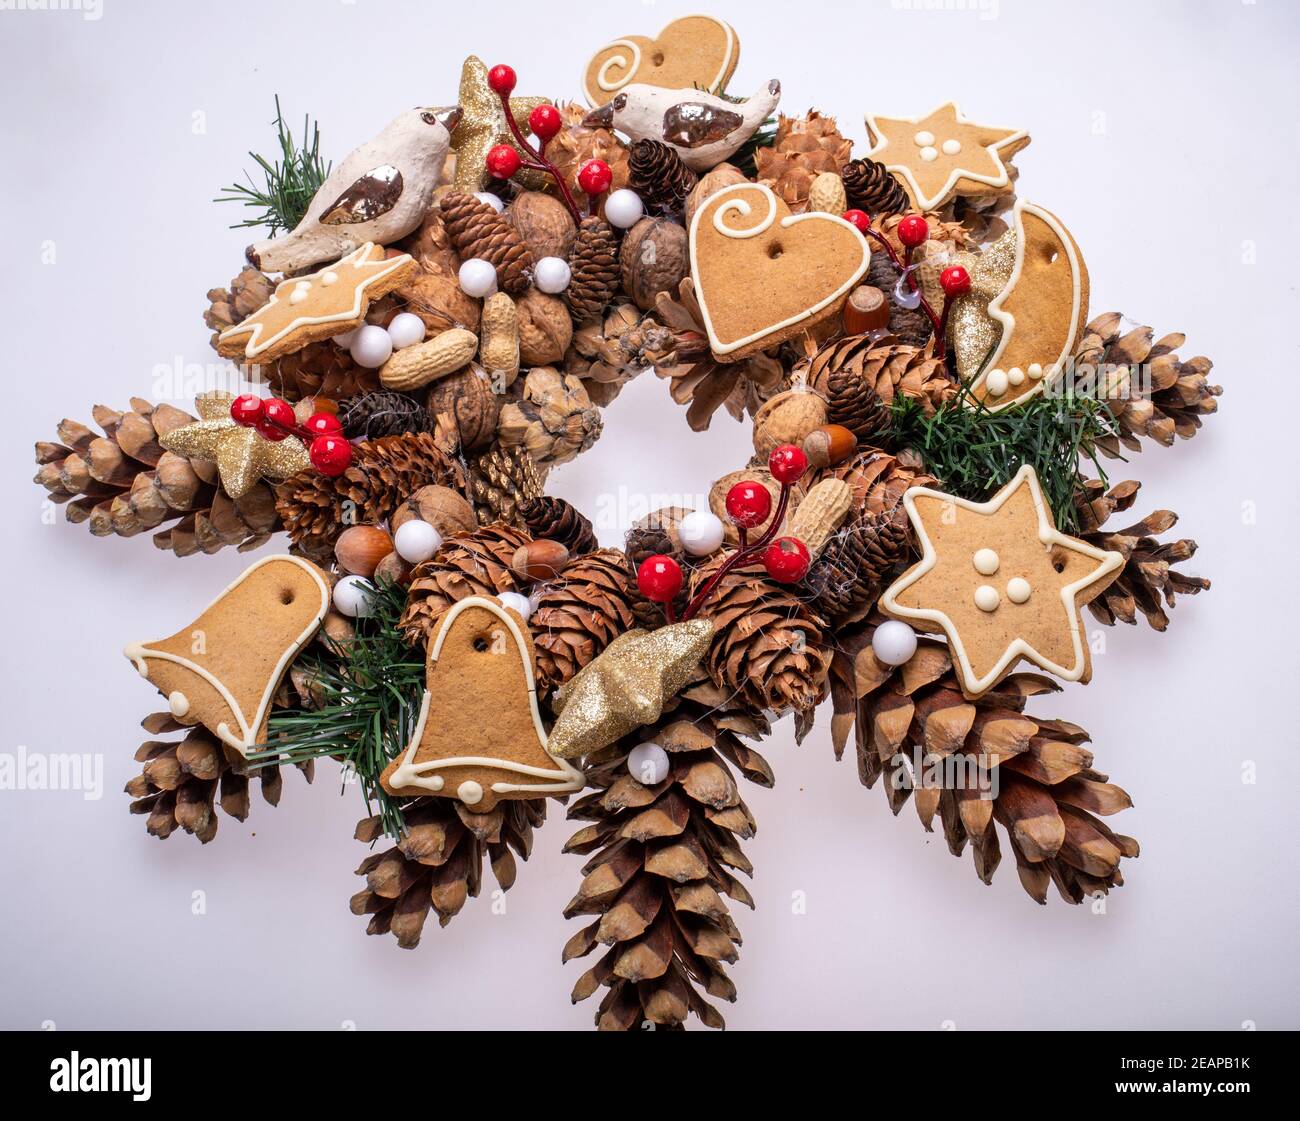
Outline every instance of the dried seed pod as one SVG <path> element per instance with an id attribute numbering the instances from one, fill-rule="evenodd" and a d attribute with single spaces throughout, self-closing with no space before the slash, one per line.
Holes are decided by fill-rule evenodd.
<path id="1" fill-rule="evenodd" d="M 390 526 L 393 532 L 411 518 L 418 518 L 432 524 L 445 538 L 457 533 L 469 532 L 478 527 L 473 508 L 467 500 L 455 491 L 447 487 L 436 485 L 427 485 L 416 490 L 401 503 L 390 519 Z"/>

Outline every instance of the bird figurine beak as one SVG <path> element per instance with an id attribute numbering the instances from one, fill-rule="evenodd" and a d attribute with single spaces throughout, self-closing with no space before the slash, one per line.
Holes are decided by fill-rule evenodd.
<path id="1" fill-rule="evenodd" d="M 442 124 L 449 133 L 453 132 L 462 119 L 463 111 L 459 106 L 436 108 L 426 108 L 421 111 L 422 118 L 426 124 Z"/>
<path id="2" fill-rule="evenodd" d="M 613 101 L 586 115 L 582 122 L 583 127 L 592 128 L 612 128 L 615 110 Z"/>

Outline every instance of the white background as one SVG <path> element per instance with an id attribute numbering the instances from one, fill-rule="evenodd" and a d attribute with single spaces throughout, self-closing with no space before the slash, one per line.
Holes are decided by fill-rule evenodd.
<path id="1" fill-rule="evenodd" d="M 976 120 L 1029 128 L 1035 140 L 1019 157 L 1021 193 L 1063 216 L 1090 263 L 1094 313 L 1115 308 L 1215 359 L 1222 411 L 1192 443 L 1147 452 L 1112 476 L 1145 481 L 1136 514 L 1172 506 L 1202 549 L 1187 569 L 1213 578 L 1213 591 L 1179 603 L 1169 633 L 1123 627 L 1108 631 L 1093 682 L 1037 706 L 1090 728 L 1100 768 L 1131 792 L 1136 807 L 1110 822 L 1144 846 L 1102 914 L 1023 896 L 1009 854 L 991 888 L 919 826 L 910 803 L 898 820 L 831 755 L 827 721 L 797 750 L 787 720 L 765 746 L 779 786 L 745 793 L 762 826 L 751 844 L 758 910 L 735 915 L 745 935 L 732 1028 L 1297 1027 L 1295 644 L 1295 219 L 1298 8 L 1279 0 L 1170 3 L 712 3 L 743 39 L 736 93 L 778 76 L 787 110 L 833 112 L 862 151 L 862 112 L 912 116 L 952 97 Z M 291 772 L 279 810 L 257 803 L 245 826 L 224 817 L 215 843 L 150 839 L 119 790 L 133 772 L 138 720 L 159 702 L 119 654 L 127 640 L 155 637 L 187 620 L 248 562 L 232 552 L 180 561 L 139 540 L 97 540 L 44 510 L 30 451 L 65 415 L 89 421 L 90 405 L 155 394 L 159 367 L 209 362 L 203 293 L 237 273 L 247 235 L 211 197 L 269 146 L 273 94 L 293 120 L 317 115 L 335 161 L 408 106 L 452 103 L 465 54 L 517 66 L 521 93 L 571 98 L 589 53 L 618 34 L 651 33 L 694 4 L 132 2 L 104 0 L 99 21 L 71 12 L 0 11 L 0 68 L 7 97 L 0 128 L 6 530 L 2 751 L 103 753 L 105 794 L 0 791 L 1 1026 L 88 1028 L 587 1027 L 597 1001 L 571 1007 L 567 993 L 584 966 L 559 964 L 581 860 L 559 854 L 570 827 L 554 812 L 499 916 L 482 897 L 411 953 L 366 934 L 346 908 L 365 849 L 350 838 L 361 805 L 327 764 L 312 788 Z M 605 440 L 554 477 L 554 489 L 602 516 L 605 541 L 620 540 L 619 510 L 641 513 L 646 494 L 696 494 L 747 456 L 747 430 L 720 416 L 709 435 L 692 435 L 662 382 L 647 373 L 607 412 Z M 206 893 L 206 915 L 191 915 L 192 892 Z"/>

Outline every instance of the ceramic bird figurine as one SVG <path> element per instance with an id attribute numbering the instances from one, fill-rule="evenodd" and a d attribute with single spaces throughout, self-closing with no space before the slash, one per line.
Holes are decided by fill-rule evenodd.
<path id="1" fill-rule="evenodd" d="M 780 83 L 773 79 L 748 99 L 734 102 L 701 90 L 687 89 L 672 90 L 639 83 L 627 86 L 602 107 L 587 115 L 583 122 L 584 126 L 611 128 L 623 133 L 633 140 L 652 139 L 668 144 L 690 168 L 698 172 L 709 170 L 735 153 L 773 113 L 780 99 Z"/>
<path id="2" fill-rule="evenodd" d="M 387 245 L 413 231 L 427 214 L 461 110 L 454 108 L 417 108 L 401 114 L 374 138 L 352 151 L 325 179 L 300 223 L 290 233 L 253 243 L 246 250 L 247 261 L 260 271 L 288 273 L 339 257 L 368 242 Z"/>

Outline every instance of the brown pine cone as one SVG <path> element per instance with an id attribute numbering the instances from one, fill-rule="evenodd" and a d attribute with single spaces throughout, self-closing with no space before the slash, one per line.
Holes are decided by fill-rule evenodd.
<path id="1" fill-rule="evenodd" d="M 539 466 L 546 468 L 569 461 L 592 446 L 601 434 L 603 422 L 599 407 L 593 404 L 580 377 L 562 374 L 551 366 L 540 366 L 532 369 L 511 387 L 511 397 L 501 407 L 497 432 L 498 443 L 504 449 L 517 448 L 526 450 Z"/>
<path id="2" fill-rule="evenodd" d="M 626 570 L 626 559 L 620 550 L 603 549 L 572 559 L 563 568 L 556 579 L 543 588 L 531 621 L 537 653 L 537 678 L 539 693 L 546 693 L 566 682 L 597 655 L 615 638 L 633 625 L 632 603 L 636 593 L 634 583 Z"/>
<path id="3" fill-rule="evenodd" d="M 928 417 L 957 394 L 958 385 L 948 372 L 943 360 L 934 355 L 931 344 L 920 347 L 904 343 L 893 337 L 875 339 L 868 335 L 857 335 L 833 339 L 796 366 L 794 374 L 804 379 L 818 391 L 829 398 L 831 377 L 837 373 L 850 374 L 870 386 L 886 411 L 896 397 L 903 396 L 919 401 Z"/>
<path id="4" fill-rule="evenodd" d="M 349 352 L 328 339 L 305 347 L 260 367 L 261 379 L 268 383 L 277 395 L 292 403 L 308 397 L 321 396 L 337 401 L 343 401 L 358 395 L 374 392 L 380 388 L 379 369 L 363 367 L 354 361 Z"/>
<path id="5" fill-rule="evenodd" d="M 859 373 L 850 369 L 835 369 L 826 379 L 828 421 L 850 429 L 862 444 L 872 443 L 874 436 L 888 425 L 891 414 L 882 404 L 872 384 Z"/>
<path id="6" fill-rule="evenodd" d="M 670 507 L 654 511 L 635 522 L 626 534 L 624 549 L 635 595 L 633 610 L 639 625 L 652 630 L 667 623 L 664 605 L 651 600 L 642 594 L 636 584 L 636 578 L 640 565 L 652 555 L 670 555 L 685 571 L 691 563 L 681 546 L 673 528 L 689 510 L 679 507 Z M 688 590 L 685 584 L 673 604 L 679 615 L 688 601 Z"/>
<path id="7" fill-rule="evenodd" d="M 529 272 L 533 263 L 531 253 L 510 221 L 492 207 L 465 193 L 452 191 L 442 196 L 440 206 L 443 220 L 461 259 L 480 258 L 487 260 L 496 267 L 500 289 L 512 295 L 521 295 L 529 286 Z"/>
<path id="8" fill-rule="evenodd" d="M 275 285 L 258 270 L 248 265 L 231 281 L 229 290 L 218 288 L 208 291 L 209 308 L 204 312 L 204 322 L 215 332 L 209 341 L 215 350 L 219 333 L 241 322 L 267 303 L 274 291 Z"/>
<path id="9" fill-rule="evenodd" d="M 685 200 L 698 181 L 698 175 L 686 165 L 672 148 L 662 142 L 647 138 L 635 142 L 631 147 L 629 155 L 630 186 L 642 199 L 649 212 L 681 214 Z"/>
<path id="10" fill-rule="evenodd" d="M 473 595 L 492 597 L 507 591 L 528 593 L 514 573 L 511 564 L 515 551 L 532 540 L 529 535 L 509 526 L 497 524 L 484 527 L 470 533 L 455 534 L 448 538 L 435 556 L 414 568 L 408 588 L 408 598 L 399 625 L 408 642 L 415 646 L 427 643 L 443 613 L 457 601 Z"/>
<path id="11" fill-rule="evenodd" d="M 517 873 L 514 852 L 524 861 L 531 854 L 533 831 L 546 819 L 545 799 L 501 801 L 490 813 L 473 813 L 455 798 L 418 798 L 402 807 L 407 832 L 393 847 L 366 857 L 356 872 L 366 878 L 366 887 L 350 899 L 352 914 L 370 916 L 367 935 L 393 934 L 401 948 L 410 949 L 418 945 L 430 908 L 437 913 L 440 926 L 446 926 L 469 899 L 478 895 L 483 879 L 483 862 L 486 857 L 503 892 L 513 886 Z M 381 816 L 361 820 L 354 833 L 355 839 L 372 845 L 384 836 Z"/>
<path id="12" fill-rule="evenodd" d="M 869 513 L 842 527 L 826 545 L 809 572 L 806 582 L 813 594 L 815 608 L 838 626 L 861 619 L 873 609 L 880 594 L 912 549 L 912 536 L 908 520 L 899 507 L 891 513 Z"/>
<path id="13" fill-rule="evenodd" d="M 598 543 L 591 521 L 566 500 L 556 497 L 542 495 L 525 500 L 520 506 L 520 516 L 534 539 L 547 539 L 557 541 L 565 546 L 573 557 L 591 552 L 598 548 Z"/>
<path id="14" fill-rule="evenodd" d="M 878 288 L 890 298 L 890 308 L 889 331 L 901 342 L 914 346 L 923 346 L 933 336 L 933 327 L 929 318 L 922 308 L 908 309 L 899 305 L 892 296 L 900 274 L 884 252 L 878 251 L 873 254 L 865 283 Z"/>
<path id="15" fill-rule="evenodd" d="M 888 214 L 905 213 L 912 207 L 909 197 L 897 179 L 883 164 L 868 158 L 859 158 L 850 161 L 843 169 L 841 173 L 850 207 L 864 210 L 874 221 Z"/>
<path id="16" fill-rule="evenodd" d="M 433 432 L 435 420 L 418 401 L 403 393 L 392 391 L 378 391 L 354 398 L 340 417 L 345 435 L 353 440 L 372 440 L 387 436 L 421 432 Z"/>
<path id="17" fill-rule="evenodd" d="M 469 496 L 476 507 L 475 512 L 481 526 L 499 522 L 523 527 L 518 508 L 522 502 L 541 494 L 545 475 L 526 448 L 498 446 L 478 458 L 471 468 L 469 478 Z"/>
<path id="18" fill-rule="evenodd" d="M 603 219 L 592 216 L 584 219 L 578 230 L 569 259 L 571 279 L 565 295 L 575 326 L 600 318 L 622 283 L 618 240 L 613 230 Z"/>
<path id="19" fill-rule="evenodd" d="M 348 524 L 385 522 L 403 501 L 422 486 L 433 484 L 446 486 L 464 494 L 467 488 L 463 468 L 453 456 L 454 450 L 427 433 L 408 433 L 355 444 L 352 464 L 341 476 L 331 477 L 312 470 L 299 473 L 277 487 L 277 508 L 293 543 L 307 557 L 328 558 L 339 535 Z"/>

